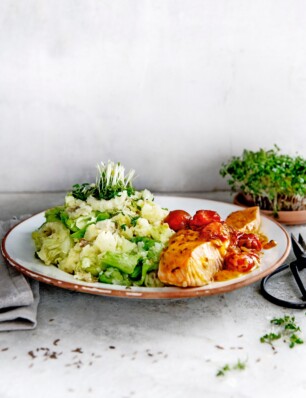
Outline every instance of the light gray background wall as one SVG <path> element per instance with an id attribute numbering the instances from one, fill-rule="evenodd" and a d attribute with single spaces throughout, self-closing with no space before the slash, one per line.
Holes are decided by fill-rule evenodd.
<path id="1" fill-rule="evenodd" d="M 96 163 L 102 160 L 120 161 L 128 168 L 137 169 L 137 186 L 162 191 L 204 191 L 226 188 L 227 184 L 218 174 L 221 163 L 244 149 L 271 148 L 275 142 L 285 153 L 306 155 L 306 2 L 301 0 L 35 0 L 0 0 L 0 191 L 38 191 L 67 189 L 74 183 L 94 179 Z"/>

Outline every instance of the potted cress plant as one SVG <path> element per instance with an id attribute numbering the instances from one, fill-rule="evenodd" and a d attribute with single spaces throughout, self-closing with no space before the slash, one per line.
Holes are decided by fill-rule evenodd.
<path id="1" fill-rule="evenodd" d="M 236 192 L 235 203 L 247 206 L 259 206 L 261 210 L 265 211 L 281 221 L 280 216 L 287 212 L 286 218 L 292 212 L 300 212 L 295 214 L 297 222 L 294 221 L 284 222 L 288 224 L 305 223 L 301 218 L 306 210 L 306 160 L 299 156 L 294 157 L 280 153 L 280 149 L 275 145 L 273 149 L 267 150 L 261 149 L 257 151 L 244 150 L 240 157 L 236 156 L 232 157 L 227 163 L 222 164 L 220 171 L 221 177 L 229 177 L 228 182 L 232 192 Z"/>

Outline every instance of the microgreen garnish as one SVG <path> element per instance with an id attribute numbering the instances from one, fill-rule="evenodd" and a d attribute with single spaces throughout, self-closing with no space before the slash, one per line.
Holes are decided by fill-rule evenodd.
<path id="1" fill-rule="evenodd" d="M 293 157 L 288 155 L 280 154 L 280 149 L 275 145 L 274 149 L 268 150 L 261 149 L 256 152 L 244 150 L 241 157 L 234 156 L 228 162 L 223 164 L 220 170 L 221 177 L 229 177 L 228 183 L 233 192 L 242 192 L 250 197 L 255 204 L 266 210 L 272 210 L 276 213 L 280 210 L 301 210 L 303 206 L 302 198 L 306 195 L 306 160 L 299 156 Z"/>
<path id="2" fill-rule="evenodd" d="M 293 335 L 290 335 L 289 340 L 289 347 L 292 348 L 297 344 L 302 344 L 305 342 L 302 339 L 295 334 L 291 334 Z"/>
<path id="3" fill-rule="evenodd" d="M 224 366 L 220 369 L 218 371 L 216 375 L 217 376 L 225 376 L 225 373 L 231 370 L 230 366 L 227 364 Z"/>
<path id="4" fill-rule="evenodd" d="M 271 344 L 273 340 L 274 341 L 277 340 L 281 338 L 281 334 L 277 333 L 278 334 L 274 333 L 269 333 L 267 334 L 266 334 L 260 338 L 260 342 L 262 343 L 266 343 Z"/>
<path id="5" fill-rule="evenodd" d="M 88 197 L 92 195 L 94 196 L 96 191 L 96 188 L 94 184 L 84 183 L 82 184 L 77 184 L 73 185 L 72 190 L 72 195 L 77 199 L 79 199 L 85 201 Z"/>
<path id="6" fill-rule="evenodd" d="M 72 190 L 72 194 L 76 199 L 85 200 L 91 195 L 97 199 L 102 199 L 109 200 L 119 195 L 125 190 L 130 197 L 135 191 L 132 185 L 132 181 L 134 176 L 134 170 L 129 171 L 126 176 L 124 167 L 119 163 L 114 163 L 110 161 L 106 164 L 102 163 L 97 166 L 98 171 L 97 173 L 96 182 L 92 184 L 86 183 L 73 185 Z"/>
<path id="7" fill-rule="evenodd" d="M 226 373 L 232 370 L 244 370 L 246 367 L 246 361 L 242 362 L 241 360 L 238 360 L 237 363 L 231 366 L 228 364 L 224 365 L 222 368 L 217 371 L 216 376 L 225 376 Z"/>
<path id="8" fill-rule="evenodd" d="M 285 315 L 284 317 L 280 318 L 274 318 L 269 322 L 279 328 L 278 333 L 272 332 L 264 335 L 260 339 L 261 342 L 270 344 L 273 348 L 273 341 L 283 338 L 284 342 L 288 343 L 290 348 L 293 348 L 297 344 L 303 344 L 304 342 L 299 335 L 297 334 L 301 332 L 300 327 L 296 324 L 294 316 Z"/>
<path id="9" fill-rule="evenodd" d="M 233 366 L 233 369 L 240 370 L 244 370 L 246 367 L 246 361 L 242 362 L 243 361 L 238 360 L 237 364 Z"/>

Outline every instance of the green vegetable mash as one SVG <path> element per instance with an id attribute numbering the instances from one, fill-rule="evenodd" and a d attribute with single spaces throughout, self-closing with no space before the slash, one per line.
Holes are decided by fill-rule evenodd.
<path id="1" fill-rule="evenodd" d="M 62 270 L 73 275 L 77 279 L 88 282 L 98 282 L 129 286 L 134 285 L 152 287 L 163 286 L 157 276 L 158 265 L 161 252 L 174 232 L 169 228 L 168 224 L 163 222 L 169 212 L 155 203 L 152 193 L 147 190 L 137 191 L 132 186 L 133 171 L 125 177 L 123 166 L 109 162 L 105 166 L 102 162 L 98 167 L 98 176 L 95 184 L 89 184 L 75 185 L 71 191 L 66 196 L 64 205 L 50 209 L 45 212 L 46 222 L 36 231 L 32 233 L 36 249 L 36 255 L 47 265 L 53 264 Z"/>

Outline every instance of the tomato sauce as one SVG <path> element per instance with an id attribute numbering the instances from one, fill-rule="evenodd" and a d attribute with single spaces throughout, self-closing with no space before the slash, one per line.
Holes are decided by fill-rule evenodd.
<path id="1" fill-rule="evenodd" d="M 245 275 L 245 273 L 241 273 L 237 271 L 223 270 L 219 270 L 214 276 L 214 281 L 219 282 L 221 282 L 229 280 Z"/>

